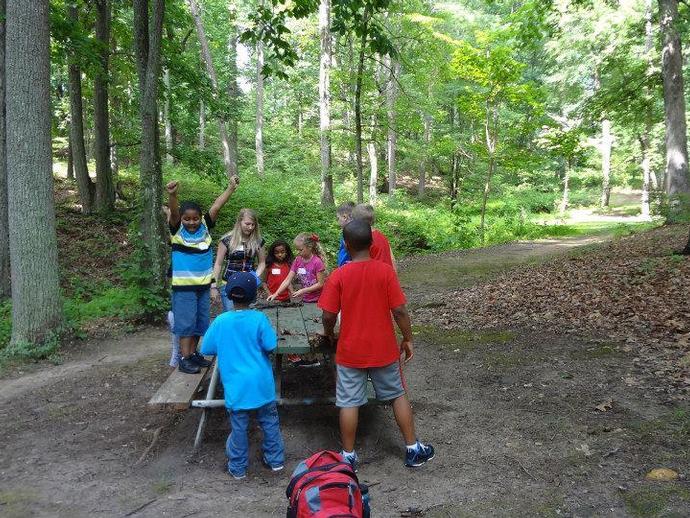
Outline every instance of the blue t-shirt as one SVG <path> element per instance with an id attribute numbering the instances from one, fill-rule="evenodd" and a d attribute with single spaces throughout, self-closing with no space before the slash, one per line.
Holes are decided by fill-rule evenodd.
<path id="1" fill-rule="evenodd" d="M 341 236 L 339 248 L 337 256 L 337 261 L 338 267 L 340 267 L 347 263 L 351 261 L 351 258 L 346 249 L 345 246 L 344 238 Z"/>
<path id="2" fill-rule="evenodd" d="M 226 408 L 234 410 L 249 410 L 258 408 L 275 401 L 275 387 L 269 353 L 275 349 L 277 344 L 277 336 L 268 319 L 264 314 L 256 310 L 237 310 L 220 314 L 213 322 L 203 337 L 200 353 L 208 355 L 217 355 L 218 366 L 224 389 Z"/>

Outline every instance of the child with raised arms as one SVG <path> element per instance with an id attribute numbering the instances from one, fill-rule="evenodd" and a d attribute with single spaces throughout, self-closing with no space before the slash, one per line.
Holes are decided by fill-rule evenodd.
<path id="1" fill-rule="evenodd" d="M 238 177 L 232 177 L 225 191 L 215 200 L 208 212 L 204 213 L 199 205 L 192 201 L 186 201 L 179 205 L 177 195 L 180 182 L 174 181 L 169 182 L 166 187 L 169 197 L 169 213 L 168 220 L 172 253 L 171 270 L 173 326 L 173 334 L 179 337 L 180 355 L 178 366 L 180 371 L 191 374 L 198 373 L 201 367 L 206 367 L 211 364 L 196 350 L 199 340 L 207 330 L 210 320 L 210 291 L 213 280 L 213 256 L 210 231 L 215 225 L 218 214 L 238 185 Z"/>

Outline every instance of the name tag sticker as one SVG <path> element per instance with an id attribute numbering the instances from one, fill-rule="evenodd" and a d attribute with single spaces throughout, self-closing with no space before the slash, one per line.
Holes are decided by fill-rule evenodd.
<path id="1" fill-rule="evenodd" d="M 201 243 L 200 242 L 198 246 L 200 250 L 207 250 L 208 248 L 208 244 L 204 242 Z"/>
<path id="2" fill-rule="evenodd" d="M 302 275 L 306 275 L 307 273 L 307 272 L 306 268 L 302 267 L 300 268 L 298 268 L 298 272 L 297 273 Z"/>
<path id="3" fill-rule="evenodd" d="M 279 275 L 281 272 L 282 271 L 278 268 L 274 268 L 270 270 L 273 275 Z"/>

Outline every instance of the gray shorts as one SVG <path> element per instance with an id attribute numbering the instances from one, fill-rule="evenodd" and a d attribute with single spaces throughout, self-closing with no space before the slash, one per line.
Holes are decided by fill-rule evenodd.
<path id="1" fill-rule="evenodd" d="M 400 362 L 397 361 L 386 366 L 380 367 L 359 369 L 337 365 L 336 400 L 336 406 L 341 408 L 358 407 L 367 403 L 367 378 L 371 378 L 377 399 L 381 401 L 388 401 L 393 400 L 405 394 L 404 381 L 403 381 Z"/>

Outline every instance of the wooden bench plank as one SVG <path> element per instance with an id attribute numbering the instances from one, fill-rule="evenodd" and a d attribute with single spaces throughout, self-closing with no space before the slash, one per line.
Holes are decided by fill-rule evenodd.
<path id="1" fill-rule="evenodd" d="M 191 402 L 198 388 L 201 384 L 208 369 L 204 368 L 197 374 L 188 374 L 175 369 L 163 384 L 148 402 L 149 405 L 162 405 L 177 410 L 183 410 L 189 408 Z"/>

